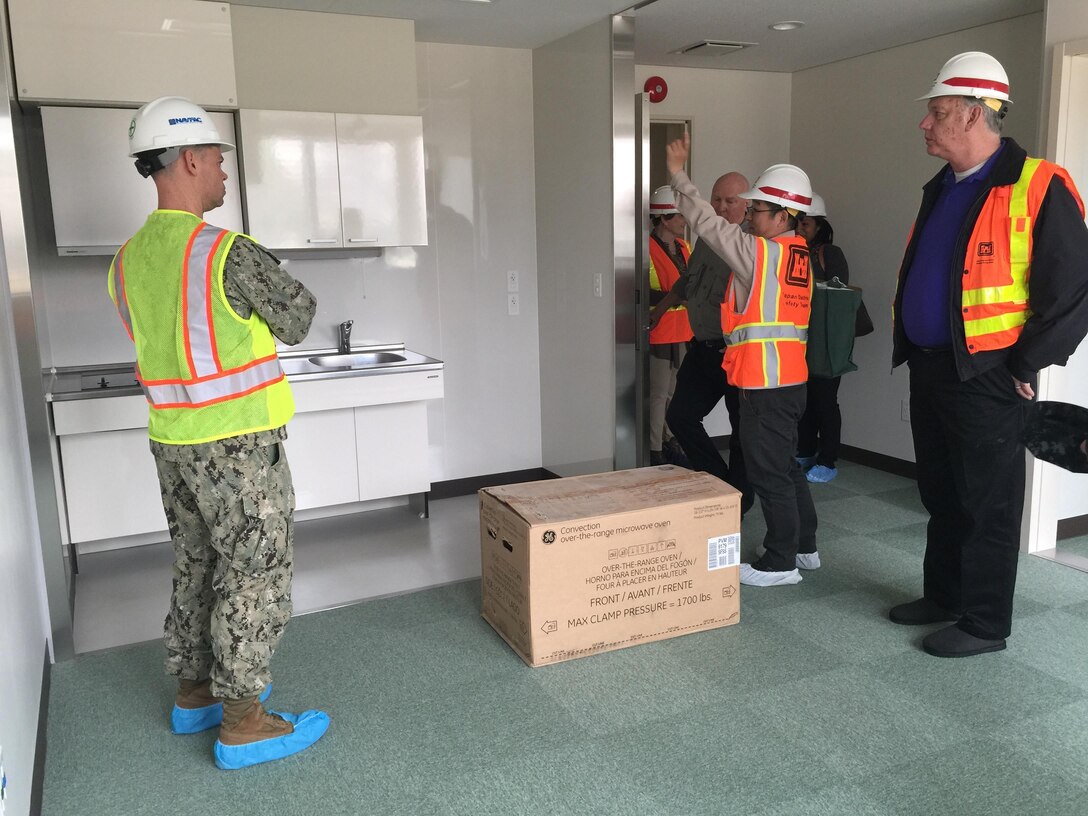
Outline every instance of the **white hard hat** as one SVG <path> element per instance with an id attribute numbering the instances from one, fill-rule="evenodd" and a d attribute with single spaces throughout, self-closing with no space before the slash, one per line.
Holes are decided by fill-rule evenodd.
<path id="1" fill-rule="evenodd" d="M 813 191 L 811 198 L 811 205 L 805 213 L 807 216 L 814 217 L 819 216 L 827 218 L 826 206 L 823 197 Z"/>
<path id="2" fill-rule="evenodd" d="M 675 203 L 675 194 L 670 186 L 663 186 L 656 189 L 650 197 L 650 216 L 661 216 L 678 213 Z"/>
<path id="3" fill-rule="evenodd" d="M 221 139 L 215 126 L 208 113 L 199 106 L 182 97 L 161 97 L 146 104 L 135 113 L 129 127 L 129 156 L 141 159 L 137 163 L 137 168 L 144 175 L 166 166 L 176 159 L 181 147 L 203 145 L 217 145 L 224 151 L 234 150 L 234 145 Z"/>
<path id="4" fill-rule="evenodd" d="M 981 52 L 965 52 L 952 57 L 941 68 L 929 92 L 917 99 L 921 100 L 942 96 L 968 96 L 980 99 L 992 99 L 1011 103 L 1009 96 L 1009 82 L 1007 74 L 1001 64 L 991 55 Z"/>
<path id="5" fill-rule="evenodd" d="M 757 179 L 752 189 L 741 194 L 741 198 L 770 202 L 792 210 L 807 213 L 812 204 L 812 192 L 810 179 L 804 171 L 792 164 L 776 164 L 766 169 Z"/>

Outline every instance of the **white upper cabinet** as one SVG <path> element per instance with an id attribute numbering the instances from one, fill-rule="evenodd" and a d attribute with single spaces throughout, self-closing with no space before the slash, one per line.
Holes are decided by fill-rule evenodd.
<path id="1" fill-rule="evenodd" d="M 304 248 L 332 248 L 344 246 L 342 232 L 335 118 L 333 114 L 283 111 L 240 110 L 239 115 L 249 233 L 258 242 L 273 249 Z"/>
<path id="2" fill-rule="evenodd" d="M 249 234 L 272 249 L 349 248 L 426 245 L 427 239 L 422 122 L 419 116 L 352 114 L 241 110 L 240 122 Z"/>
<path id="3" fill-rule="evenodd" d="M 422 121 L 419 116 L 336 114 L 336 130 L 340 170 L 340 191 L 345 246 L 402 246 L 427 245 L 427 238 Z"/>
<path id="4" fill-rule="evenodd" d="M 41 111 L 56 243 L 60 255 L 111 254 L 141 227 L 149 214 L 158 206 L 154 181 L 139 175 L 128 153 L 128 130 L 134 111 L 108 108 L 65 108 L 43 107 Z M 205 220 L 217 226 L 237 231 L 243 229 L 236 152 L 228 151 L 224 156 L 223 170 L 228 174 L 226 198 L 222 207 L 205 214 Z M 231 113 L 210 113 L 222 140 L 234 143 L 234 121 Z"/>
<path id="5" fill-rule="evenodd" d="M 195 0 L 8 0 L 18 98 L 43 102 L 89 102 L 137 106 L 163 95 L 181 95 L 205 107 L 234 108 L 238 106 L 230 3 Z"/>

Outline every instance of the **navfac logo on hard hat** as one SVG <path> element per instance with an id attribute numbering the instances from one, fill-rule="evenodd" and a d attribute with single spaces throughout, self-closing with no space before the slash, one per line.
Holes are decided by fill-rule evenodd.
<path id="1" fill-rule="evenodd" d="M 190 116 L 186 117 L 182 117 L 170 118 L 168 121 L 169 125 L 185 124 L 190 123 L 202 123 L 202 118 L 194 116 Z"/>

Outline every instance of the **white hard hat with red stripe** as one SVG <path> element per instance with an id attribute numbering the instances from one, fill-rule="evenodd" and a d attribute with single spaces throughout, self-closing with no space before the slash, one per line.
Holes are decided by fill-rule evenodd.
<path id="1" fill-rule="evenodd" d="M 981 52 L 966 52 L 957 55 L 948 60 L 940 70 L 929 92 L 917 99 L 920 100 L 943 96 L 966 96 L 982 99 L 990 99 L 1011 103 L 1009 96 L 1009 82 L 1007 74 L 1001 64 L 991 55 Z"/>
<path id="2" fill-rule="evenodd" d="M 827 218 L 827 213 L 826 206 L 823 197 L 813 191 L 811 198 L 813 199 L 810 207 L 805 214 L 811 217 L 821 216 Z"/>
<path id="3" fill-rule="evenodd" d="M 795 212 L 806 213 L 812 205 L 812 191 L 810 179 L 804 171 L 792 164 L 776 164 L 766 169 L 757 179 L 752 189 L 740 194 L 740 197 L 751 200 L 760 200 L 776 204 Z"/>
<path id="4" fill-rule="evenodd" d="M 650 197 L 650 216 L 661 216 L 678 213 L 675 203 L 675 194 L 670 186 L 663 186 L 656 189 Z"/>

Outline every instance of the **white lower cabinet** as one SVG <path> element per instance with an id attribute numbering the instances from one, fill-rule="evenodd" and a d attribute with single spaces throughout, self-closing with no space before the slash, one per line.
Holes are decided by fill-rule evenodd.
<path id="1" fill-rule="evenodd" d="M 354 453 L 355 443 L 355 409 L 348 409 L 296 414 L 288 426 L 288 439 L 285 444 L 296 495 L 296 509 L 305 509 L 360 501 L 359 471 Z"/>
<path id="2" fill-rule="evenodd" d="M 167 529 L 156 469 L 145 428 L 65 435 L 59 437 L 61 461 L 64 477 L 64 494 L 71 542 L 79 542 L 144 534 Z"/>
<path id="3" fill-rule="evenodd" d="M 378 405 L 355 409 L 355 442 L 360 492 L 371 498 L 381 498 L 430 491 L 428 469 L 428 441 L 426 431 L 426 406 L 421 402 L 399 404 Z"/>
<path id="4" fill-rule="evenodd" d="M 425 371 L 399 375 L 300 383 L 295 388 L 300 410 L 288 424 L 287 453 L 299 510 L 322 508 L 424 492 L 430 490 L 426 405 L 423 400 L 442 397 L 441 372 Z M 150 452 L 146 424 L 146 405 L 142 395 L 53 402 L 53 414 L 62 478 L 61 492 L 71 544 L 93 543 L 88 549 L 104 549 L 165 539 L 167 529 L 154 459 Z"/>

